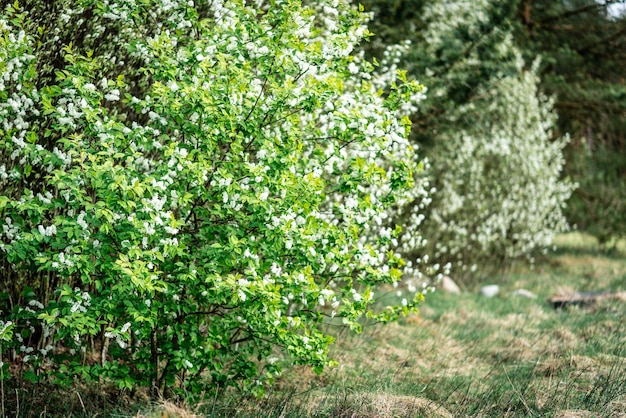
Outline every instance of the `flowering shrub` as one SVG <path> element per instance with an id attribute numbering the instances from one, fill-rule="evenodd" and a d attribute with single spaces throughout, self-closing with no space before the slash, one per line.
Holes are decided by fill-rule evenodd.
<path id="1" fill-rule="evenodd" d="M 558 180 L 565 161 L 561 153 L 567 139 L 552 140 L 550 130 L 555 118 L 551 102 L 537 91 L 538 82 L 535 70 L 523 71 L 520 64 L 519 76 L 505 77 L 484 92 L 484 98 L 459 107 L 456 117 L 474 121 L 472 126 L 456 132 L 449 132 L 438 156 L 443 159 L 437 163 L 437 181 L 441 198 L 436 198 L 425 226 L 428 230 L 433 256 L 473 270 L 478 265 L 484 266 L 496 260 L 505 260 L 525 256 L 532 257 L 533 250 L 549 248 L 556 233 L 567 230 L 568 226 L 562 211 L 572 191 L 572 183 Z"/>
<path id="2" fill-rule="evenodd" d="M 454 263 L 463 270 L 494 267 L 492 263 L 522 256 L 532 258 L 534 250 L 548 248 L 555 234 L 567 230 L 568 226 L 562 211 L 573 189 L 571 182 L 559 180 L 564 163 L 562 151 L 567 139 L 553 140 L 551 131 L 556 119 L 551 102 L 539 92 L 535 66 L 526 70 L 520 53 L 512 40 L 511 29 L 504 23 L 511 8 L 506 6 L 496 7 L 491 0 L 476 2 L 460 0 L 455 2 L 434 2 L 425 10 L 424 18 L 427 23 L 424 36 L 428 43 L 425 49 L 443 57 L 442 63 L 429 70 L 433 74 L 431 96 L 440 98 L 453 97 L 458 106 L 448 110 L 439 133 L 439 144 L 432 149 L 433 176 L 439 193 L 424 226 L 432 254 L 436 260 Z"/>
<path id="3" fill-rule="evenodd" d="M 392 214 L 417 197 L 428 195 L 415 175 L 422 169 L 407 139 L 409 121 L 398 112 L 421 95 L 419 86 L 399 76 L 373 72 L 373 66 L 350 52 L 367 33 L 361 13 L 337 1 L 319 1 L 308 7 L 295 0 L 247 3 L 240 1 L 64 1 L 52 2 L 30 1 L 23 10 L 10 5 L 0 17 L 0 284 L 2 317 L 7 319 L 0 337 L 9 341 L 12 358 L 26 364 L 31 380 L 44 368 L 59 382 L 72 381 L 74 377 L 114 379 L 121 388 L 149 385 L 155 393 L 178 386 L 191 390 L 234 384 L 258 392 L 280 371 L 281 362 L 290 360 L 320 369 L 331 362 L 326 351 L 333 340 L 319 326 L 333 316 L 358 332 L 362 316 L 385 322 L 415 309 L 423 295 L 417 290 L 400 305 L 373 310 L 376 286 L 400 281 L 405 263 L 393 249 L 401 229 L 391 222 Z"/>
<path id="4" fill-rule="evenodd" d="M 421 222 L 418 244 L 428 241 L 425 247 L 406 245 L 405 254 L 430 254 L 430 261 L 444 265 L 451 262 L 459 279 L 475 275 L 471 270 L 498 267 L 507 259 L 525 256 L 532 258 L 534 252 L 548 247 L 554 235 L 567 229 L 563 208 L 572 191 L 571 182 L 560 180 L 563 163 L 562 150 L 565 139 L 554 140 L 551 132 L 556 120 L 552 102 L 539 93 L 536 69 L 525 68 L 513 39 L 512 22 L 518 10 L 512 2 L 476 1 L 463 0 L 426 2 L 418 10 L 382 0 L 369 2 L 374 14 L 373 30 L 396 42 L 407 33 L 395 28 L 404 27 L 414 33 L 413 46 L 395 55 L 396 62 L 418 72 L 421 80 L 428 88 L 428 96 L 414 116 L 413 139 L 422 146 L 430 164 L 429 174 L 436 189 L 428 213 L 418 210 L 413 222 Z"/>

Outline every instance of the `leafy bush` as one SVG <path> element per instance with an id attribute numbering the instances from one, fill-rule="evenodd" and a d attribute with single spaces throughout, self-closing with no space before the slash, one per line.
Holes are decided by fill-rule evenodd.
<path id="1" fill-rule="evenodd" d="M 423 295 L 416 290 L 400 305 L 373 310 L 375 288 L 400 280 L 405 262 L 394 250 L 400 230 L 389 219 L 409 201 L 428 195 L 416 176 L 422 168 L 407 140 L 409 121 L 397 113 L 420 94 L 420 87 L 394 75 L 375 73 L 372 65 L 350 53 L 366 33 L 361 13 L 337 1 L 320 1 L 308 6 L 295 1 L 256 2 L 130 1 L 113 2 L 86 0 L 48 2 L 36 0 L 5 8 L 0 19 L 0 270 L 1 312 L 6 321 L 0 337 L 11 341 L 2 346 L 31 381 L 48 375 L 60 383 L 83 379 L 113 379 L 122 389 L 148 385 L 155 394 L 176 387 L 192 390 L 235 384 L 258 393 L 279 371 L 283 360 L 307 364 L 318 370 L 331 362 L 326 352 L 333 339 L 321 331 L 320 325 L 334 316 L 356 331 L 363 315 L 383 322 L 415 309 Z"/>

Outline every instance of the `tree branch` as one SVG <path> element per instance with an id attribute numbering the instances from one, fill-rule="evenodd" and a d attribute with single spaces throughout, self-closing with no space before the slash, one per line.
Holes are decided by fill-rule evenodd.
<path id="1" fill-rule="evenodd" d="M 607 6 L 611 4 L 623 3 L 623 0 L 607 0 L 603 3 L 597 3 L 591 4 L 572 10 L 554 16 L 550 16 L 535 23 L 529 22 L 530 25 L 537 24 L 542 25 L 553 22 L 568 18 L 574 16 L 588 12 L 592 10 Z"/>
<path id="2" fill-rule="evenodd" d="M 626 27 L 624 27 L 619 30 L 614 32 L 608 36 L 597 41 L 588 44 L 580 48 L 577 48 L 576 51 L 580 53 L 587 52 L 592 48 L 598 45 L 605 43 L 610 42 L 620 37 L 621 35 L 626 34 Z"/>

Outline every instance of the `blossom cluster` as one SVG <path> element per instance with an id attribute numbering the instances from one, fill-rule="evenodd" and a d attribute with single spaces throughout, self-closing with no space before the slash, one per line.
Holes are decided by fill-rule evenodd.
<path id="1" fill-rule="evenodd" d="M 470 1 L 434 1 L 423 9 L 422 56 L 412 57 L 424 71 L 429 89 L 429 96 L 422 106 L 429 114 L 440 114 L 439 120 L 428 126 L 436 129 L 434 145 L 425 152 L 431 164 L 430 175 L 437 192 L 422 225 L 422 236 L 428 240 L 426 250 L 436 263 L 453 263 L 459 276 L 472 276 L 505 260 L 522 257 L 532 258 L 535 251 L 549 248 L 554 235 L 569 229 L 562 211 L 575 186 L 567 180 L 560 179 L 564 163 L 562 149 L 568 138 L 554 139 L 552 131 L 556 118 L 551 100 L 538 90 L 537 61 L 528 69 L 506 25 L 493 24 L 498 17 L 498 7 L 490 0 Z M 442 56 L 441 60 L 424 58 L 430 56 Z M 456 98 L 453 104 L 449 98 Z"/>
<path id="2" fill-rule="evenodd" d="M 58 3 L 61 14 L 45 14 L 42 2 L 25 15 L 8 7 L 2 33 L 19 41 L 1 43 L 0 52 L 16 60 L 0 94 L 4 125 L 1 132 L 0 261 L 19 286 L 30 286 L 42 304 L 28 314 L 75 355 L 88 351 L 88 335 L 98 340 L 100 367 L 84 366 L 80 373 L 102 374 L 117 379 L 120 386 L 147 385 L 158 391 L 183 375 L 189 384 L 207 378 L 215 385 L 233 381 L 257 391 L 281 369 L 275 351 L 282 348 L 293 360 L 319 369 L 328 364 L 327 349 L 333 338 L 323 333 L 321 324 L 336 317 L 356 331 L 364 314 L 384 322 L 414 310 L 422 298 L 422 286 L 410 283 L 405 296 L 389 306 L 376 305 L 375 288 L 399 282 L 408 265 L 397 252 L 401 228 L 395 225 L 396 213 L 417 198 L 428 200 L 427 183 L 419 177 L 423 167 L 408 140 L 410 122 L 406 116 L 423 97 L 423 89 L 399 72 L 393 57 L 377 71 L 353 50 L 367 32 L 363 13 L 337 0 L 324 0 L 308 6 L 295 1 L 245 2 L 213 0 L 203 4 L 173 0 L 144 2 L 67 0 Z M 70 27 L 87 28 L 82 42 L 70 44 Z M 56 36 L 39 41 L 36 29 L 45 23 Z M 15 322 L 24 327 L 24 316 L 16 315 Z"/>

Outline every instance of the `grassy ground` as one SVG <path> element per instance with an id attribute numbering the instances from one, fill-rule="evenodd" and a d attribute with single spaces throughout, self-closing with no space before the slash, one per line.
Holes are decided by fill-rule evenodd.
<path id="1" fill-rule="evenodd" d="M 341 335 L 333 354 L 341 365 L 319 377 L 303 369 L 292 369 L 283 377 L 277 390 L 264 402 L 222 399 L 211 406 L 208 416 L 345 417 L 433 417 L 462 416 L 507 417 L 551 416 L 556 417 L 626 417 L 626 300 L 603 300 L 592 306 L 556 310 L 546 301 L 550 296 L 571 291 L 626 291 L 626 259 L 615 252 L 611 257 L 599 252 L 590 240 L 579 235 L 559 238 L 561 250 L 538 263 L 533 270 L 523 266 L 512 267 L 506 274 L 491 277 L 482 284 L 498 283 L 501 288 L 500 295 L 490 299 L 478 295 L 478 285 L 459 295 L 436 293 L 428 298 L 419 316 L 406 318 L 398 324 L 369 327 L 360 336 Z M 511 292 L 522 288 L 536 293 L 537 299 L 512 296 Z"/>
<path id="2" fill-rule="evenodd" d="M 524 266 L 513 266 L 508 272 L 488 278 L 480 285 L 496 283 L 502 288 L 499 295 L 490 299 L 478 295 L 479 285 L 467 289 L 460 296 L 438 292 L 429 296 L 419 315 L 406 318 L 397 324 L 367 327 L 361 335 L 341 334 L 332 354 L 341 364 L 318 377 L 305 368 L 290 368 L 265 400 L 241 398 L 238 394 L 228 393 L 194 406 L 165 403 L 148 408 L 140 402 L 114 408 L 117 413 L 99 411 L 98 416 L 147 418 L 180 417 L 436 417 L 468 416 L 489 417 L 626 417 L 626 300 L 604 300 L 594 305 L 555 310 L 546 301 L 551 295 L 571 291 L 626 290 L 626 257 L 615 251 L 610 256 L 600 252 L 586 236 L 571 235 L 558 240 L 563 249 L 536 264 L 534 271 Z M 74 416 L 93 416 L 77 396 Z M 536 299 L 510 295 L 514 290 L 524 288 L 536 294 Z"/>

